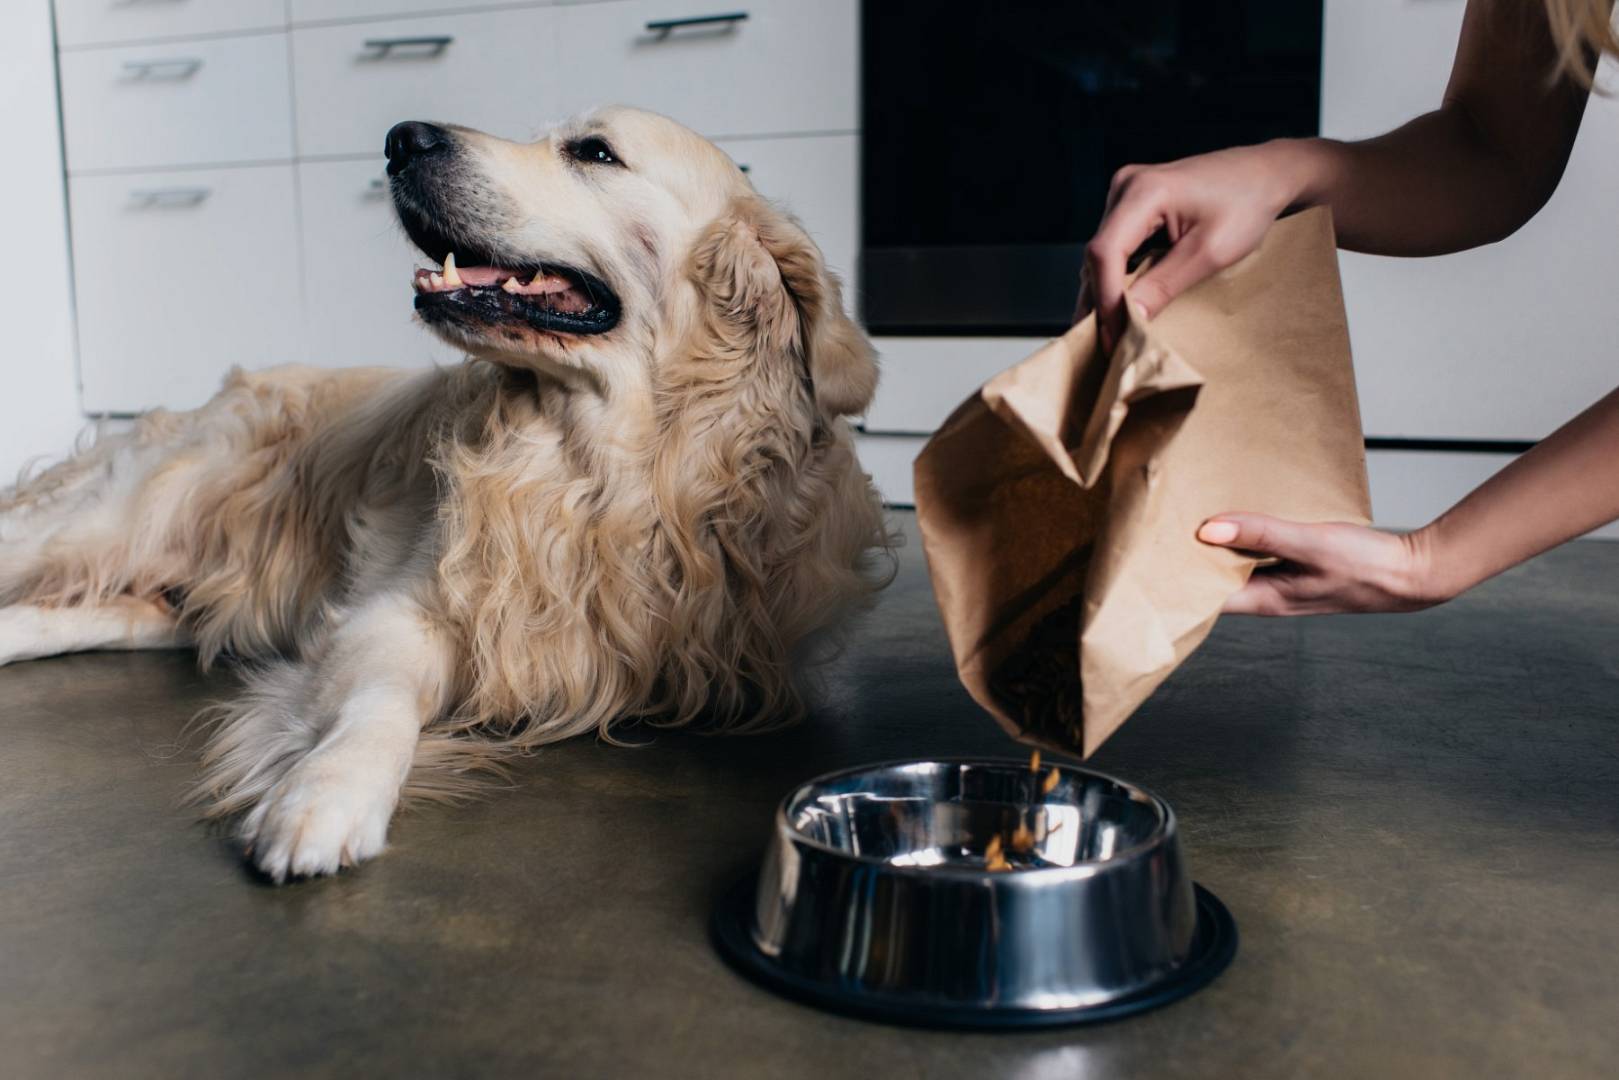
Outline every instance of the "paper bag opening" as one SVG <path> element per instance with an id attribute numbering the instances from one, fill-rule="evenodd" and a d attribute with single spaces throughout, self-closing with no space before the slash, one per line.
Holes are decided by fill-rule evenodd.
<path id="1" fill-rule="evenodd" d="M 1099 356 L 1094 318 L 1086 319 L 1021 363 L 994 378 L 956 410 L 925 447 L 915 466 L 918 518 L 933 584 L 959 673 L 968 690 L 1008 731 L 1029 742 L 1089 756 L 1208 635 L 1226 598 L 1245 583 L 1257 560 L 1196 541 L 1197 526 L 1219 512 L 1247 510 L 1307 521 L 1369 521 L 1364 450 L 1330 216 L 1323 208 L 1278 221 L 1258 251 L 1179 297 L 1150 323 L 1133 314 L 1112 357 Z"/>

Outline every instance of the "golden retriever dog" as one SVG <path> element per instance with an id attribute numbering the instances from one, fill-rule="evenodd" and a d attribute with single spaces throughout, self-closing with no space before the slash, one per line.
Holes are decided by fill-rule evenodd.
<path id="1" fill-rule="evenodd" d="M 195 647 L 204 665 L 226 655 L 247 662 L 247 687 L 214 718 L 197 792 L 211 815 L 233 818 L 252 861 L 272 879 L 330 873 L 378 854 L 401 796 L 451 797 L 504 754 L 629 721 L 747 730 L 790 720 L 804 709 L 796 662 L 879 586 L 888 533 L 844 419 L 870 402 L 878 375 L 870 343 L 844 313 L 839 286 L 810 238 L 712 144 L 668 119 L 642 111 L 608 107 L 522 145 L 458 127 L 402 123 L 386 139 L 392 197 L 405 232 L 441 269 L 416 272 L 414 305 L 422 323 L 469 355 L 465 365 L 428 371 L 280 369 L 231 375 L 210 403 L 189 413 L 154 412 L 0 496 L 0 663 L 78 650 Z"/>

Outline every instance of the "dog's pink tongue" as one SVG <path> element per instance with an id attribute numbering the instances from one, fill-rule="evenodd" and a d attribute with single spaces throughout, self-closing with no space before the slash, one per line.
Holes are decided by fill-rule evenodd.
<path id="1" fill-rule="evenodd" d="M 519 280 L 513 290 L 520 295 L 543 295 L 564 292 L 571 288 L 571 283 L 564 277 L 554 274 L 540 274 L 535 276 L 531 282 L 525 283 Z"/>
<path id="2" fill-rule="evenodd" d="M 473 287 L 483 287 L 498 286 L 503 278 L 511 276 L 510 272 L 505 272 L 495 267 L 489 266 L 458 266 L 457 271 L 464 284 Z"/>
<path id="3" fill-rule="evenodd" d="M 566 292 L 572 285 L 567 279 L 558 274 L 538 274 L 527 284 L 518 278 L 514 284 L 505 284 L 515 276 L 512 271 L 492 266 L 457 267 L 462 283 L 469 287 L 492 287 L 503 286 L 510 292 L 520 295 L 535 296 Z"/>

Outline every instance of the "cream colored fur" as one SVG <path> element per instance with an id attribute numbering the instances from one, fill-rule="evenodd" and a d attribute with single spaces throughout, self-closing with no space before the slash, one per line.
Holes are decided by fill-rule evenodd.
<path id="1" fill-rule="evenodd" d="M 246 662 L 247 689 L 214 716 L 199 791 L 212 815 L 233 816 L 255 863 L 273 878 L 329 872 L 379 853 L 400 794 L 450 798 L 506 753 L 641 718 L 653 723 L 750 730 L 794 719 L 803 709 L 798 660 L 877 588 L 888 537 L 842 416 L 863 411 L 876 385 L 870 344 L 844 314 L 838 286 L 810 239 L 708 142 L 656 115 L 614 108 L 573 122 L 536 144 L 511 144 L 464 130 L 468 198 L 507 208 L 497 226 L 515 250 L 598 269 L 624 301 L 621 325 L 600 337 L 445 331 L 471 354 L 463 367 L 421 372 L 288 368 L 233 374 L 213 401 L 191 413 L 156 412 L 0 495 L 0 614 L 0 663 L 82 648 L 196 646 L 205 665 L 225 655 Z M 558 160 L 557 147 L 581 129 L 608 135 L 629 168 L 588 177 Z"/>

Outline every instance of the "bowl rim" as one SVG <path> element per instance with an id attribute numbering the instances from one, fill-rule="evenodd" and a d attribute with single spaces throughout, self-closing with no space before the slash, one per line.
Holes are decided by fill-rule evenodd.
<path id="1" fill-rule="evenodd" d="M 1147 837 L 1105 859 L 1090 859 L 1063 866 L 1041 866 L 1011 871 L 994 871 L 956 864 L 923 867 L 896 864 L 877 856 L 847 851 L 804 834 L 791 823 L 786 810 L 801 793 L 814 786 L 852 775 L 917 765 L 962 765 L 1027 767 L 1027 760 L 1008 757 L 951 756 L 938 758 L 894 759 L 835 770 L 811 778 L 794 786 L 778 803 L 775 813 L 776 834 L 787 843 L 801 845 L 848 862 L 875 867 L 894 874 L 924 877 L 932 880 L 955 879 L 1008 884 L 1022 880 L 1087 879 L 1131 864 L 1135 856 L 1160 847 L 1179 836 L 1174 811 L 1166 801 L 1148 789 L 1088 767 L 1055 762 L 1051 765 L 1064 772 L 1107 781 L 1146 802 L 1158 812 L 1158 822 Z"/>

